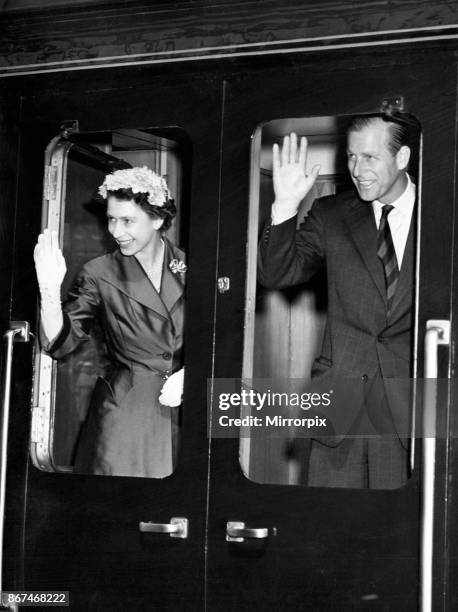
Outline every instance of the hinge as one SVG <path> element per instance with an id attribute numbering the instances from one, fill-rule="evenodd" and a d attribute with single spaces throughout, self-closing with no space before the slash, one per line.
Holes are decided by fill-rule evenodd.
<path id="1" fill-rule="evenodd" d="M 217 281 L 218 290 L 220 294 L 227 293 L 230 289 L 230 278 L 228 277 L 219 277 Z"/>
<path id="2" fill-rule="evenodd" d="M 68 137 L 70 134 L 79 132 L 79 121 L 77 120 L 63 120 L 60 126 L 61 135 L 64 137 Z"/>
<path id="3" fill-rule="evenodd" d="M 48 201 L 56 199 L 57 190 L 57 186 L 58 166 L 47 166 L 45 172 L 46 172 L 45 179 L 45 197 Z"/>
<path id="4" fill-rule="evenodd" d="M 45 432 L 44 432 L 46 421 L 46 407 L 41 406 L 37 406 L 32 408 L 31 443 L 39 443 L 43 444 L 45 440 Z"/>
<path id="5" fill-rule="evenodd" d="M 405 112 L 405 103 L 404 96 L 398 95 L 391 98 L 383 98 L 380 109 L 381 112 L 390 115 L 394 112 Z"/>

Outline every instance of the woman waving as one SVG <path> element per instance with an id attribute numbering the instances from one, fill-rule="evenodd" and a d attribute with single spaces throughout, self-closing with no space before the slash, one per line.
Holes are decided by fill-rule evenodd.
<path id="1" fill-rule="evenodd" d="M 62 308 L 60 290 L 66 269 L 65 262 L 59 247 L 56 233 L 46 230 L 39 236 L 34 255 L 41 300 L 41 327 L 43 347 L 55 360 L 65 356 L 89 339 L 93 322 L 98 318 L 104 332 L 110 364 L 108 375 L 98 378 L 76 452 L 75 471 L 96 474 L 156 477 L 164 477 L 173 471 L 183 380 L 183 341 L 185 265 L 184 253 L 163 236 L 177 211 L 164 179 L 145 167 L 117 171 L 107 176 L 98 191 L 107 201 L 108 229 L 118 246 L 115 251 L 87 262 L 81 270 Z"/>

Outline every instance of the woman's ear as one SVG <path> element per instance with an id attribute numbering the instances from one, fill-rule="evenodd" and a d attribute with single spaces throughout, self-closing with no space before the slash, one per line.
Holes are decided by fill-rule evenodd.
<path id="1" fill-rule="evenodd" d="M 159 230 L 162 226 L 165 220 L 159 217 L 156 217 L 152 219 L 153 224 L 153 228 L 156 230 Z"/>

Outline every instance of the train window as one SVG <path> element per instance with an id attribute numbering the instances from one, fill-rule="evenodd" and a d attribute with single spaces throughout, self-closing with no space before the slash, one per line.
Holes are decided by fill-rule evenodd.
<path id="1" fill-rule="evenodd" d="M 411 115 L 375 115 L 362 117 L 321 117 L 277 119 L 260 126 L 253 136 L 249 233 L 249 246 L 243 382 L 264 398 L 241 413 L 254 418 L 240 436 L 241 466 L 246 476 L 255 482 L 315 486 L 388 489 L 403 486 L 413 469 L 412 405 L 414 281 L 417 207 L 414 207 L 420 167 L 420 126 Z M 278 144 L 277 179 L 273 184 L 273 144 Z M 301 136 L 307 136 L 308 150 L 300 152 Z M 383 206 L 393 203 L 397 214 L 387 219 L 393 208 Z M 305 162 L 307 179 L 298 177 Z M 321 166 L 315 181 L 312 168 Z"/>
<path id="2" fill-rule="evenodd" d="M 108 133 L 65 134 L 52 140 L 46 152 L 42 227 L 57 231 L 67 269 L 61 292 L 65 308 L 64 327 L 50 345 L 42 332 L 42 342 L 36 353 L 31 452 L 35 466 L 48 471 L 162 478 L 172 473 L 177 460 L 180 435 L 180 408 L 176 395 L 180 387 L 184 312 L 185 256 L 181 248 L 186 246 L 187 212 L 184 208 L 190 162 L 190 143 L 184 131 L 178 128 L 116 130 Z M 160 203 L 169 229 L 143 234 L 152 217 L 146 203 L 122 197 L 117 188 L 138 187 L 138 193 L 152 184 L 150 170 L 165 178 L 178 213 L 174 218 L 173 202 Z M 163 262 L 159 270 L 160 284 L 154 284 L 134 248 L 132 254 L 122 241 L 150 242 L 152 235 Z M 107 175 L 118 171 L 118 183 L 110 183 L 116 197 L 107 203 L 97 191 Z M 140 216 L 137 228 L 132 231 L 125 222 L 129 215 Z M 108 226 L 114 223 L 121 228 L 125 236 Z"/>

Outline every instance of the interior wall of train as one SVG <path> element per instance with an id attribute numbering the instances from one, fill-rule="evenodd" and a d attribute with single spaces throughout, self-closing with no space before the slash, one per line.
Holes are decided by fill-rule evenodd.
<path id="1" fill-rule="evenodd" d="M 16 610 L 25 604 L 74 610 L 248 611 L 285 610 L 453 611 L 457 608 L 458 523 L 457 519 L 458 409 L 455 381 L 457 292 L 457 77 L 458 3 L 448 0 L 411 2 L 266 0 L 237 3 L 225 0 L 159 1 L 8 0 L 0 3 L 0 304 L 2 403 L 0 428 L 0 588 L 2 609 Z M 260 282 L 259 246 L 271 221 L 274 193 L 273 148 L 292 132 L 308 139 L 307 174 L 318 163 L 320 175 L 298 209 L 298 228 L 319 198 L 355 192 L 349 169 L 347 133 L 353 118 L 373 114 L 406 118 L 415 127 L 409 170 L 416 192 L 411 224 L 412 322 L 409 328 L 408 429 L 401 437 L 408 457 L 408 477 L 400 487 L 314 485 L 310 480 L 310 439 L 289 426 L 279 436 L 253 425 L 257 411 L 240 406 L 226 414 L 247 420 L 224 431 L 222 390 L 237 393 L 248 385 L 260 390 L 277 383 L 283 391 L 308 392 L 314 367 L 330 365 L 321 348 L 331 325 L 329 280 L 322 274 L 292 287 L 268 288 Z M 123 256 L 112 226 L 118 219 L 100 189 L 108 175 L 138 168 L 143 178 L 153 171 L 178 211 L 161 238 L 160 290 L 136 258 Z M 71 305 L 56 340 L 46 339 L 34 258 L 36 240 L 45 229 L 53 230 L 67 265 L 60 296 Z M 167 408 L 158 399 L 164 384 L 180 371 L 184 378 L 181 404 Z M 86 460 L 92 437 L 97 436 L 97 468 Z M 364 373 L 345 386 L 355 393 L 368 376 Z M 343 263 L 339 275 L 350 280 L 352 270 Z M 372 339 L 383 350 L 383 333 Z M 128 451 L 137 458 L 122 463 Z"/>

